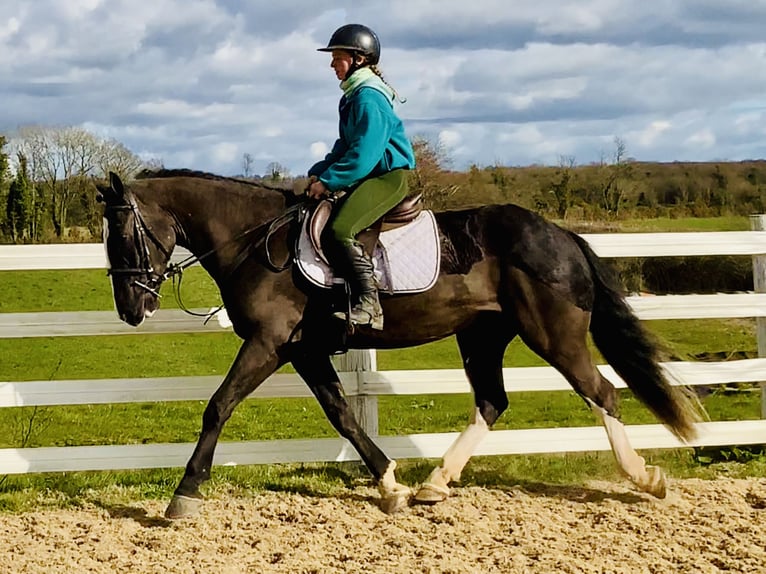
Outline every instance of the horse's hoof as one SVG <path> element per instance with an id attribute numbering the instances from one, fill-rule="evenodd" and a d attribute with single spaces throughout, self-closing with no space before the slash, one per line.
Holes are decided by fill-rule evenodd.
<path id="1" fill-rule="evenodd" d="M 659 499 L 664 499 L 667 494 L 665 474 L 659 466 L 646 465 L 646 469 L 648 477 L 648 481 L 644 490 L 648 493 Z"/>
<path id="2" fill-rule="evenodd" d="M 175 495 L 168 506 L 165 512 L 165 517 L 169 519 L 181 519 L 197 515 L 200 511 L 203 502 L 203 498 L 197 498 L 180 495 Z"/>
<path id="3" fill-rule="evenodd" d="M 381 510 L 387 514 L 394 514 L 408 507 L 413 494 L 411 489 L 403 485 L 397 485 L 394 489 L 381 492 L 380 505 Z"/>
<path id="4" fill-rule="evenodd" d="M 380 499 L 380 509 L 386 514 L 394 514 L 399 512 L 408 507 L 411 497 L 411 493 L 400 492 Z"/>
<path id="5" fill-rule="evenodd" d="M 449 495 L 449 488 L 440 486 L 432 483 L 424 483 L 420 488 L 415 496 L 415 501 L 425 504 L 434 504 L 446 500 Z"/>

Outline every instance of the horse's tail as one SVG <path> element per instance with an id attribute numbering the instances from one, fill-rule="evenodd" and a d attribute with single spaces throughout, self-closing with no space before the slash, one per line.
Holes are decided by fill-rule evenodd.
<path id="1" fill-rule="evenodd" d="M 680 439 L 689 440 L 696 436 L 695 422 L 699 421 L 701 415 L 699 402 L 692 398 L 685 388 L 674 386 L 670 384 L 658 361 L 658 346 L 629 307 L 621 290 L 615 273 L 601 261 L 582 237 L 572 232 L 573 237 L 585 256 L 592 271 L 595 294 L 590 329 L 594 343 L 606 360 L 640 400 Z"/>

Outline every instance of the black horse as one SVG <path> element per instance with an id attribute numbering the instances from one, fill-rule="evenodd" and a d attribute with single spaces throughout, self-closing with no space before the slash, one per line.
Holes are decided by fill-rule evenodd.
<path id="1" fill-rule="evenodd" d="M 516 205 L 494 205 L 436 214 L 441 251 L 441 267 L 435 286 L 422 293 L 383 297 L 385 329 L 358 328 L 348 335 L 348 348 L 402 348 L 455 335 L 476 403 L 470 422 L 413 497 L 419 502 L 439 502 L 449 495 L 448 483 L 457 479 L 481 439 L 509 405 L 501 370 L 505 349 L 516 336 L 561 373 L 603 423 L 620 469 L 637 487 L 658 497 L 665 496 L 665 478 L 661 469 L 648 465 L 630 446 L 622 423 L 617 418 L 618 396 L 612 384 L 597 370 L 587 345 L 588 331 L 599 351 L 641 401 L 681 440 L 693 438 L 699 414 L 696 403 L 680 388 L 669 384 L 660 367 L 657 347 L 627 305 L 613 273 L 580 236 Z M 414 493 L 395 479 L 395 464 L 359 426 L 348 404 L 327 349 L 313 342 L 306 327 L 315 292 L 301 283 L 289 266 L 274 265 L 274 259 L 290 261 L 290 244 L 266 236 L 288 208 L 304 200 L 295 194 L 256 183 L 185 170 L 166 170 L 139 177 L 128 186 L 112 173 L 108 185 L 99 185 L 99 200 L 104 204 L 104 237 L 117 312 L 123 321 L 136 326 L 159 307 L 158 290 L 163 280 L 177 271 L 168 261 L 176 244 L 188 249 L 216 282 L 234 329 L 243 342 L 234 363 L 204 411 L 200 437 L 165 515 L 174 518 L 194 514 L 201 505 L 200 485 L 210 477 L 214 453 L 222 428 L 236 406 L 281 366 L 290 362 L 312 391 L 332 424 L 355 448 L 378 484 L 382 508 L 390 513 L 409 503 Z"/>

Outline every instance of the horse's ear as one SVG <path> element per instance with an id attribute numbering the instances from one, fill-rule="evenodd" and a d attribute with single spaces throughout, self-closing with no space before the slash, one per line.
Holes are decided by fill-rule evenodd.
<path id="1" fill-rule="evenodd" d="M 109 183 L 112 191 L 120 197 L 124 197 L 124 187 L 123 183 L 118 175 L 114 172 L 110 171 L 109 174 Z"/>
<path id="2" fill-rule="evenodd" d="M 119 177 L 116 173 L 110 171 L 108 174 L 108 183 L 96 183 L 97 194 L 96 197 L 97 202 L 110 204 L 120 201 L 124 196 L 124 185 Z"/>
<path id="3" fill-rule="evenodd" d="M 101 203 L 113 204 L 123 200 L 126 192 L 124 185 L 119 176 L 111 170 L 108 174 L 108 184 L 101 183 L 96 184 L 97 192 L 96 200 Z"/>

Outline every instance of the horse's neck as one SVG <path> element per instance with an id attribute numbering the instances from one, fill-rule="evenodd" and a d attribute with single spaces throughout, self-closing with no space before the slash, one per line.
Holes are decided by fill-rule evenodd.
<path id="1" fill-rule="evenodd" d="M 279 215 L 284 209 L 284 202 L 268 201 L 258 210 L 254 210 L 251 204 L 234 209 L 226 209 L 217 213 L 209 213 L 203 209 L 197 213 L 169 210 L 173 218 L 177 245 L 186 249 L 199 259 L 200 263 L 214 279 L 222 273 L 229 273 L 232 267 L 238 265 L 243 253 L 258 240 L 257 235 L 254 231 Z"/>

